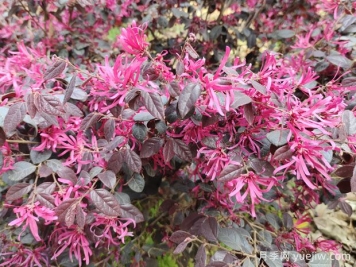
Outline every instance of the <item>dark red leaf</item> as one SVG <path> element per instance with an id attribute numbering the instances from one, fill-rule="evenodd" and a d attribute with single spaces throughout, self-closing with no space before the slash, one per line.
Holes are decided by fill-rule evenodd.
<path id="1" fill-rule="evenodd" d="M 141 91 L 141 95 L 142 97 L 143 103 L 149 113 L 155 117 L 161 120 L 164 120 L 164 109 L 163 104 L 161 98 L 161 96 L 156 93 L 150 93 L 143 91 Z"/>
<path id="2" fill-rule="evenodd" d="M 39 168 L 39 172 L 38 172 L 41 178 L 46 177 L 52 174 L 53 170 L 52 172 L 52 169 L 45 165 L 41 165 Z"/>
<path id="3" fill-rule="evenodd" d="M 115 120 L 113 119 L 109 119 L 105 122 L 104 127 L 104 133 L 106 140 L 110 141 L 113 138 L 115 130 Z"/>
<path id="4" fill-rule="evenodd" d="M 193 236 L 189 233 L 181 230 L 178 230 L 173 233 L 169 239 L 172 242 L 178 244 L 182 242 L 187 238 L 191 238 Z"/>
<path id="5" fill-rule="evenodd" d="M 81 206 L 79 205 L 77 205 L 76 210 L 76 221 L 78 226 L 82 229 L 83 229 L 85 225 L 85 221 L 86 215 L 83 210 Z"/>
<path id="6" fill-rule="evenodd" d="M 332 176 L 334 176 L 342 178 L 351 178 L 353 175 L 353 171 L 355 167 L 355 164 L 351 164 L 347 165 L 344 165 L 338 168 L 333 172 Z"/>
<path id="7" fill-rule="evenodd" d="M 42 193 L 49 194 L 49 195 L 53 193 L 56 187 L 56 184 L 53 182 L 45 182 L 38 185 L 37 184 L 36 190 L 38 193 Z"/>
<path id="8" fill-rule="evenodd" d="M 217 242 L 217 237 L 218 225 L 217 220 L 213 217 L 207 217 L 209 218 L 205 219 L 201 226 L 201 232 L 204 237 L 208 240 L 212 242 Z"/>
<path id="9" fill-rule="evenodd" d="M 353 174 L 350 181 L 351 188 L 351 192 L 356 192 L 356 165 L 353 171 Z"/>
<path id="10" fill-rule="evenodd" d="M 49 194 L 43 193 L 37 193 L 36 196 L 36 200 L 40 202 L 41 204 L 42 205 L 48 208 L 53 209 L 55 208 L 55 200 L 53 196 Z"/>
<path id="11" fill-rule="evenodd" d="M 125 218 L 130 218 L 134 220 L 137 223 L 143 222 L 144 220 L 143 213 L 142 215 L 141 211 L 131 204 L 124 204 L 119 206 L 121 207 L 121 212 L 120 217 Z"/>
<path id="12" fill-rule="evenodd" d="M 66 63 L 63 61 L 57 60 L 59 61 L 54 62 L 47 70 L 44 74 L 44 80 L 50 80 L 50 79 L 58 77 L 64 70 L 66 67 Z"/>
<path id="13" fill-rule="evenodd" d="M 76 74 L 74 74 L 71 79 L 68 86 L 67 86 L 64 97 L 63 102 L 64 105 L 70 98 L 74 90 L 75 86 L 76 78 Z"/>
<path id="14" fill-rule="evenodd" d="M 97 209 L 104 214 L 110 216 L 118 216 L 121 214 L 121 210 L 119 202 L 117 200 L 111 193 L 104 189 L 96 189 L 90 191 L 90 197 Z"/>
<path id="15" fill-rule="evenodd" d="M 46 121 L 41 123 L 43 124 L 41 125 L 40 123 L 39 127 L 44 128 L 46 128 L 52 125 L 59 126 L 58 122 L 55 116 L 39 111 L 39 115 Z"/>
<path id="16" fill-rule="evenodd" d="M 234 91 L 234 100 L 232 104 L 231 105 L 230 104 L 231 108 L 235 108 L 235 109 L 241 106 L 248 104 L 252 102 L 252 99 L 244 93 Z"/>
<path id="17" fill-rule="evenodd" d="M 201 93 L 201 87 L 199 83 L 188 83 L 183 90 L 180 95 L 178 101 L 178 110 L 181 117 L 181 118 L 185 118 L 186 115 L 194 108 L 195 104 L 199 97 Z"/>
<path id="18" fill-rule="evenodd" d="M 187 246 L 191 241 L 189 239 L 185 241 L 184 241 L 178 245 L 174 251 L 173 250 L 173 254 L 178 254 L 183 252 Z"/>
<path id="19" fill-rule="evenodd" d="M 127 184 L 131 190 L 132 189 L 134 192 L 138 192 L 138 193 L 142 192 L 145 186 L 145 181 L 143 177 L 138 173 L 134 173 L 130 180 L 129 180 Z"/>
<path id="20" fill-rule="evenodd" d="M 74 185 L 77 184 L 77 176 L 75 172 L 71 168 L 63 166 L 58 170 L 57 171 L 58 176 L 66 180 L 67 180 L 71 181 Z"/>
<path id="21" fill-rule="evenodd" d="M 207 257 L 205 247 L 202 243 L 199 248 L 195 257 L 195 263 L 194 267 L 205 267 L 206 265 L 206 259 Z"/>
<path id="22" fill-rule="evenodd" d="M 12 105 L 9 109 L 8 113 L 6 115 L 4 120 L 4 124 L 3 128 L 6 133 L 9 133 L 15 130 L 18 125 L 22 122 L 26 114 L 26 104 L 23 102 L 19 102 L 21 103 L 16 103 Z"/>
<path id="23" fill-rule="evenodd" d="M 337 187 L 338 187 L 340 192 L 343 193 L 350 193 L 351 191 L 351 178 L 345 178 L 341 180 L 337 183 Z"/>
<path id="24" fill-rule="evenodd" d="M 5 198 L 8 201 L 13 201 L 17 199 L 22 198 L 23 196 L 31 191 L 33 187 L 33 184 L 23 183 L 19 183 L 10 187 L 7 192 Z"/>
<path id="25" fill-rule="evenodd" d="M 30 94 L 28 94 L 26 98 L 26 102 L 27 110 L 31 118 L 34 118 L 37 112 L 37 109 L 34 102 L 34 96 L 31 92 Z"/>
<path id="26" fill-rule="evenodd" d="M 140 153 L 140 157 L 143 158 L 148 158 L 159 152 L 159 151 L 163 144 L 163 140 L 161 138 L 157 137 L 151 137 L 153 138 L 147 139 L 143 144 Z"/>
<path id="27" fill-rule="evenodd" d="M 106 151 L 110 151 L 116 148 L 125 141 L 125 137 L 121 136 L 115 136 L 115 138 L 106 145 L 105 148 Z"/>
<path id="28" fill-rule="evenodd" d="M 264 95 L 266 95 L 267 91 L 267 89 L 261 84 L 255 81 L 251 81 L 252 86 L 259 92 Z"/>
<path id="29" fill-rule="evenodd" d="M 124 162 L 124 154 L 123 150 L 118 151 L 114 152 L 110 159 L 109 159 L 107 168 L 110 170 L 111 170 L 116 174 L 120 171 Z"/>
<path id="30" fill-rule="evenodd" d="M 175 154 L 176 155 L 183 160 L 190 162 L 190 160 L 191 162 L 193 157 L 191 152 L 189 148 L 185 142 L 179 139 L 175 139 L 171 138 L 173 146 L 173 150 Z"/>
<path id="31" fill-rule="evenodd" d="M 3 154 L 1 150 L 0 152 L 0 170 L 3 168 L 4 160 Z"/>
<path id="32" fill-rule="evenodd" d="M 294 153 L 289 147 L 290 146 L 286 145 L 279 148 L 275 151 L 274 156 L 273 155 L 274 160 L 280 161 L 291 158 Z"/>
<path id="33" fill-rule="evenodd" d="M 169 138 L 166 142 L 163 149 L 163 153 L 164 159 L 166 163 L 170 161 L 173 158 L 175 154 L 173 148 L 173 140 Z"/>
<path id="34" fill-rule="evenodd" d="M 218 180 L 222 182 L 226 182 L 239 177 L 244 173 L 245 169 L 242 167 L 238 165 L 228 165 L 224 167 L 220 174 L 218 178 Z"/>
<path id="35" fill-rule="evenodd" d="M 6 140 L 6 135 L 2 127 L 0 127 L 0 146 L 3 146 L 5 144 Z"/>
<path id="36" fill-rule="evenodd" d="M 140 158 L 135 152 L 130 149 L 125 149 L 124 151 L 123 149 L 124 160 L 130 169 L 135 172 L 140 173 L 140 172 L 142 168 L 142 162 Z"/>
<path id="37" fill-rule="evenodd" d="M 61 116 L 65 113 L 64 109 L 60 101 L 57 97 L 49 95 L 40 95 L 39 93 L 35 93 L 34 96 L 34 105 L 36 106 L 37 110 L 42 112 L 48 115 Z"/>
<path id="38" fill-rule="evenodd" d="M 143 124 L 139 123 L 137 123 L 133 125 L 132 130 L 132 134 L 137 140 L 142 141 L 146 138 L 147 134 L 147 127 Z"/>
<path id="39" fill-rule="evenodd" d="M 102 115 L 99 114 L 94 112 L 87 115 L 82 121 L 80 126 L 80 130 L 85 131 L 90 127 L 91 127 L 96 123 L 97 123 L 102 116 Z"/>
<path id="40" fill-rule="evenodd" d="M 254 113 L 252 103 L 251 103 L 244 105 L 244 116 L 249 124 L 252 125 L 254 120 Z"/>
<path id="41" fill-rule="evenodd" d="M 65 102 L 64 108 L 65 112 L 70 115 L 76 117 L 81 117 L 83 116 L 83 112 L 75 105 L 69 102 L 67 102 L 66 104 Z"/>
<path id="42" fill-rule="evenodd" d="M 107 187 L 111 189 L 115 186 L 116 182 L 116 177 L 115 173 L 109 170 L 99 174 L 98 173 L 98 177 L 103 184 Z"/>
<path id="43" fill-rule="evenodd" d="M 172 97 L 176 97 L 180 95 L 181 91 L 179 84 L 177 81 L 172 81 L 171 83 L 167 84 L 167 87 L 168 91 L 171 96 Z"/>
<path id="44" fill-rule="evenodd" d="M 73 224 L 76 211 L 76 206 L 78 203 L 78 199 L 66 199 L 58 206 L 54 209 L 55 212 L 58 217 L 58 221 L 65 224 L 69 227 L 68 224 L 72 223 Z"/>

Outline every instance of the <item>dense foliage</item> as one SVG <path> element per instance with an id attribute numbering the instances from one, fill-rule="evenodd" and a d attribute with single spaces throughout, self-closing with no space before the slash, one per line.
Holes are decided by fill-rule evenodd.
<path id="1" fill-rule="evenodd" d="M 343 193 L 356 192 L 355 154 L 356 150 L 356 70 L 356 29 L 355 2 L 339 0 L 308 0 L 300 1 L 278 0 L 217 1 L 131 0 L 3 0 L 0 6 L 0 168 L 0 266 L 190 266 L 203 267 L 244 266 L 319 266 L 314 257 L 320 252 L 341 253 L 341 246 L 335 241 L 309 235 L 311 229 L 309 211 L 319 203 L 326 203 L 332 209 L 340 209 L 351 216 L 352 210 Z M 277 253 L 275 257 L 264 257 L 266 251 Z M 346 263 L 333 259 L 333 266 Z M 308 261 L 302 255 L 314 255 Z"/>

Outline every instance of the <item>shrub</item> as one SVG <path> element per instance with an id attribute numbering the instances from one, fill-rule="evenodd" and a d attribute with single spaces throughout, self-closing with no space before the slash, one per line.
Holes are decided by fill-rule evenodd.
<path id="1" fill-rule="evenodd" d="M 339 208 L 351 216 L 352 208 L 345 200 L 345 193 L 355 191 L 354 161 L 356 132 L 355 105 L 356 75 L 354 66 L 355 52 L 355 4 L 347 1 L 175 1 L 51 0 L 5 1 L 0 7 L 1 15 L 0 111 L 1 179 L 0 266 L 193 266 L 201 267 L 232 266 L 307 266 L 302 256 L 322 252 L 341 253 L 340 244 L 324 237 L 312 238 L 310 210 L 320 203 L 328 204 L 330 208 Z M 169 255 L 170 250 L 185 257 Z M 307 262 L 311 267 L 316 257 Z M 342 178 L 338 185 L 334 177 Z"/>

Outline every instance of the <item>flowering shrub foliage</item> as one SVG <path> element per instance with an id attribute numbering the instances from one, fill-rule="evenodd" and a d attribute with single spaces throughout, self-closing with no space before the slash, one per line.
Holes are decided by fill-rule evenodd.
<path id="1" fill-rule="evenodd" d="M 356 146 L 355 90 L 356 26 L 355 3 L 334 0 L 278 1 L 199 1 L 27 0 L 13 1 L 5 0 L 1 6 L 0 52 L 0 164 L 1 168 L 0 191 L 0 266 L 131 266 L 155 266 L 160 257 L 172 249 L 181 266 L 308 266 L 308 262 L 288 258 L 272 260 L 261 256 L 264 250 L 308 254 L 320 252 L 341 253 L 337 241 L 311 238 L 309 210 L 319 203 L 328 203 L 330 208 L 340 208 L 350 216 L 352 211 L 343 194 L 356 190 L 355 160 Z M 239 57 L 243 43 L 246 57 Z"/>

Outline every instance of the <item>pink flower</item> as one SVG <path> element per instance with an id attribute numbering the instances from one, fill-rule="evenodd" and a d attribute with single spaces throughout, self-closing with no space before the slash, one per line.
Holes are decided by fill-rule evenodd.
<path id="1" fill-rule="evenodd" d="M 9 252 L 1 252 L 0 257 L 3 261 L 1 262 L 0 267 L 18 266 L 27 267 L 31 267 L 36 266 L 40 267 L 45 266 L 49 266 L 46 248 L 45 246 L 40 247 L 36 248 L 27 248 L 20 244 L 15 244 L 15 243 L 9 247 L 5 250 Z"/>
<path id="2" fill-rule="evenodd" d="M 127 218 L 127 222 L 122 222 L 123 218 L 112 217 L 100 215 L 96 215 L 96 221 L 91 225 L 90 230 L 93 234 L 98 240 L 95 245 L 97 248 L 100 243 L 105 242 L 110 246 L 111 244 L 116 245 L 120 245 L 120 243 L 125 243 L 124 237 L 128 236 L 133 236 L 133 233 L 128 231 L 127 226 L 132 223 L 135 227 L 136 224 L 134 220 Z"/>
<path id="3" fill-rule="evenodd" d="M 23 206 L 14 209 L 14 213 L 15 212 L 18 218 L 14 220 L 9 223 L 10 226 L 15 226 L 20 227 L 24 222 L 23 231 L 29 226 L 32 234 L 37 241 L 41 240 L 38 233 L 38 228 L 37 223 L 41 217 L 45 220 L 45 224 L 49 224 L 51 220 L 52 221 L 56 221 L 59 217 L 55 216 L 55 212 L 47 208 L 48 207 L 40 206 L 40 202 L 36 202 L 36 203 Z M 20 239 L 20 235 L 19 237 L 18 239 Z"/>
<path id="4" fill-rule="evenodd" d="M 268 201 L 263 198 L 263 193 L 267 192 L 276 184 L 276 180 L 273 178 L 269 178 L 261 177 L 253 172 L 249 171 L 247 174 L 243 174 L 232 181 L 228 182 L 229 187 L 233 189 L 229 196 L 231 197 L 235 197 L 237 202 L 244 203 L 244 201 L 249 195 L 251 199 L 251 210 L 252 216 L 256 217 L 255 204 L 260 203 L 260 200 Z"/>
<path id="5" fill-rule="evenodd" d="M 126 52 L 134 55 L 138 55 L 143 54 L 146 49 L 149 45 L 150 44 L 146 41 L 147 37 L 144 33 L 144 29 L 145 30 L 147 26 L 144 24 L 144 25 L 140 27 L 136 26 L 136 22 L 134 20 L 133 22 L 129 27 L 125 28 L 123 28 L 119 37 L 118 38 L 117 42 L 122 49 Z"/>
<path id="6" fill-rule="evenodd" d="M 81 229 L 74 225 L 69 228 L 60 228 L 54 231 L 56 235 L 58 231 L 61 232 L 56 238 L 57 244 L 59 245 L 51 259 L 56 259 L 60 255 L 61 255 L 64 250 L 68 248 L 69 250 L 69 256 L 72 262 L 73 260 L 73 254 L 79 262 L 79 266 L 82 266 L 82 260 L 85 260 L 86 264 L 89 264 L 89 258 L 92 254 L 89 242 L 87 238 Z M 84 258 L 83 255 L 81 255 L 84 254 Z"/>

